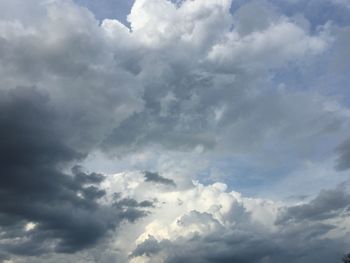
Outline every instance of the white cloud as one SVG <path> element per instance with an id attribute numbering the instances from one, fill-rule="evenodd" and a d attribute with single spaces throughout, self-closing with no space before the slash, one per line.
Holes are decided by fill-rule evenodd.
<path id="1" fill-rule="evenodd" d="M 242 67 L 248 70 L 258 68 L 267 69 L 280 66 L 289 61 L 294 61 L 309 55 L 314 55 L 322 52 L 327 48 L 330 37 L 325 34 L 318 36 L 311 36 L 296 24 L 283 17 L 280 21 L 270 24 L 267 28 L 260 31 L 254 31 L 249 34 L 241 36 L 237 31 L 230 32 L 226 36 L 226 40 L 214 46 L 208 56 L 209 60 L 220 65 L 230 71 L 235 71 L 237 67 Z"/>
<path id="2" fill-rule="evenodd" d="M 173 45 L 175 40 L 177 45 L 182 45 L 184 44 L 198 48 L 210 44 L 216 37 L 220 37 L 220 34 L 229 28 L 231 24 L 231 16 L 228 11 L 231 5 L 231 0 L 199 1 L 185 1 L 178 7 L 169 1 L 159 0 L 153 0 L 149 1 L 141 0 L 137 0 L 134 4 L 128 19 L 131 24 L 131 28 L 140 40 L 146 44 L 154 47 L 166 45 L 167 46 Z"/>
<path id="3" fill-rule="evenodd" d="M 282 202 L 276 202 L 266 199 L 244 197 L 240 193 L 227 191 L 227 186 L 221 182 L 206 186 L 196 182 L 189 189 L 169 189 L 153 187 L 145 189 L 145 183 L 142 179 L 142 174 L 133 172 L 109 177 L 110 185 L 106 188 L 109 192 L 120 191 L 140 200 L 156 198 L 157 202 L 150 215 L 138 222 L 137 227 L 128 224 L 121 230 L 117 238 L 119 247 L 125 251 L 132 252 L 135 257 L 129 262 L 167 262 L 170 258 L 179 256 L 184 253 L 187 261 L 193 256 L 202 257 L 204 252 L 200 249 L 205 248 L 207 242 L 217 247 L 217 253 L 226 251 L 225 242 L 245 242 L 249 243 L 256 239 L 266 243 L 266 247 L 259 247 L 257 253 L 271 256 L 271 262 L 278 262 L 278 253 L 286 254 L 289 249 L 297 249 L 298 244 L 290 244 L 301 237 L 305 247 L 322 246 L 325 237 L 333 238 L 335 243 L 345 238 L 346 232 L 341 230 L 346 224 L 346 218 L 336 214 L 331 214 L 323 220 L 316 217 L 308 217 L 305 207 L 316 205 L 314 211 L 329 213 L 328 209 L 343 193 L 333 190 L 321 192 L 313 201 L 300 204 L 295 203 L 288 206 Z M 294 225 L 282 225 L 279 221 L 276 225 L 277 220 L 287 209 L 305 211 L 305 219 L 296 221 Z M 244 244 L 241 251 L 236 247 L 232 252 L 232 258 L 243 256 Z M 185 247 L 187 243 L 189 247 L 193 246 L 200 250 L 191 251 L 194 255 L 185 254 L 190 252 Z M 310 251 L 304 252 L 305 261 L 315 256 Z M 270 246 L 277 246 L 279 251 L 275 256 L 270 250 Z M 280 239 L 279 244 L 274 244 L 267 240 L 276 238 Z M 326 249 L 331 255 L 335 249 L 332 246 Z M 347 204 L 342 204 L 342 208 L 346 208 Z M 308 235 L 315 236 L 309 240 Z M 324 211 L 321 206 L 328 207 Z M 220 257 L 219 253 L 213 257 Z M 225 252 L 221 256 L 225 257 Z"/>

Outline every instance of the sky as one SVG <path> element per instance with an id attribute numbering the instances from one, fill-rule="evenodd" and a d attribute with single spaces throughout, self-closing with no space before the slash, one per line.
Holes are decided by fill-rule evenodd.
<path id="1" fill-rule="evenodd" d="M 0 263 L 7 263 L 128 263 L 225 263 L 280 263 L 341 262 L 343 255 L 350 252 L 350 78 L 350 2 L 345 0 L 29 0 L 0 0 Z"/>

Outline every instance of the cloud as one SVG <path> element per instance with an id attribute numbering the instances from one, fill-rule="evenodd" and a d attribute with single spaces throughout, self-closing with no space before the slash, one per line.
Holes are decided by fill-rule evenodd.
<path id="1" fill-rule="evenodd" d="M 348 194 L 345 190 L 335 189 L 327 191 L 321 191 L 315 199 L 302 205 L 288 207 L 282 204 L 273 203 L 269 205 L 267 200 L 245 198 L 234 193 L 225 192 L 225 188 L 214 186 L 205 187 L 198 185 L 188 191 L 196 191 L 198 199 L 204 199 L 208 203 L 207 207 L 196 204 L 188 205 L 194 201 L 186 192 L 179 194 L 184 202 L 185 207 L 181 206 L 180 216 L 173 216 L 171 221 L 162 225 L 161 219 L 155 220 L 146 227 L 146 231 L 141 237 L 140 242 L 130 255 L 131 259 L 138 259 L 142 262 L 148 262 L 147 258 L 152 261 L 169 262 L 280 262 L 297 262 L 304 263 L 316 260 L 320 262 L 328 262 L 340 258 L 344 249 L 344 238 L 348 229 L 344 232 L 341 221 L 346 224 L 346 219 L 342 215 L 344 196 Z M 293 221 L 286 221 L 282 224 L 280 218 L 285 216 L 287 210 L 293 217 Z M 342 233 L 340 236 L 329 238 L 332 231 Z M 262 216 L 265 212 L 272 213 L 274 219 Z M 226 206 L 229 196 L 232 202 L 239 204 Z M 273 225 L 265 224 L 275 220 L 279 224 Z M 301 216 L 297 209 L 302 210 L 305 216 Z M 336 219 L 330 223 L 329 218 Z M 216 203 L 217 208 L 210 205 Z M 339 210 L 333 206 L 335 202 Z"/>
<path id="2" fill-rule="evenodd" d="M 114 197 L 115 207 L 130 218 L 137 213 L 134 209 L 145 208 L 152 208 L 151 213 L 145 211 L 148 215 L 139 219 L 135 225 L 123 224 L 114 237 L 118 247 L 117 253 L 110 253 L 110 244 L 99 243 L 92 249 L 80 252 L 70 256 L 54 254 L 50 254 L 50 259 L 43 257 L 33 257 L 34 262 L 59 262 L 63 260 L 73 259 L 77 261 L 89 259 L 96 262 L 109 262 L 118 259 L 122 262 L 227 262 L 278 262 L 282 261 L 304 263 L 316 260 L 320 262 L 328 262 L 340 258 L 347 248 L 347 235 L 349 230 L 348 218 L 343 215 L 340 208 L 333 210 L 329 200 L 339 200 L 335 196 L 349 195 L 345 188 L 322 191 L 313 200 L 297 205 L 287 205 L 283 203 L 265 199 L 246 197 L 236 192 L 228 191 L 226 185 L 218 183 L 206 186 L 195 182 L 191 188 L 183 189 L 176 189 L 170 192 L 159 188 L 152 188 L 152 191 L 144 191 L 143 173 L 127 173 L 123 176 L 115 176 L 116 184 L 110 182 L 109 187 L 103 187 L 107 196 L 115 192 L 120 192 Z M 284 216 L 287 211 L 293 212 L 296 207 L 301 207 L 307 216 L 294 216 L 293 220 L 282 222 L 275 221 Z M 157 197 L 157 201 L 136 201 L 139 200 L 152 200 Z M 113 177 L 109 176 L 104 180 L 111 181 Z M 315 213 L 315 206 L 322 207 Z M 333 211 L 330 216 L 318 216 L 330 214 L 330 209 Z M 178 204 L 180 198 L 183 204 Z M 343 194 L 336 194 L 339 190 Z"/>
<path id="3" fill-rule="evenodd" d="M 162 249 L 158 242 L 153 236 L 149 236 L 149 237 L 146 241 L 139 245 L 137 247 L 133 252 L 131 255 L 131 257 L 137 257 L 145 255 L 149 257 L 150 257 L 155 254 L 159 253 Z"/>
<path id="4" fill-rule="evenodd" d="M 117 190 L 140 199 L 151 199 L 155 196 L 158 200 L 151 214 L 139 223 L 141 230 L 136 230 L 131 226 L 124 229 L 128 236 L 133 236 L 136 247 L 130 246 L 129 242 L 124 243 L 123 235 L 119 236 L 120 243 L 125 245 L 125 250 L 130 252 L 129 257 L 129 262 L 189 262 L 258 262 L 262 261 L 273 262 L 309 262 L 315 260 L 322 262 L 339 259 L 346 249 L 348 228 L 348 217 L 343 215 L 347 208 L 348 192 L 346 188 L 340 187 L 334 189 L 321 191 L 313 200 L 298 204 L 287 205 L 279 201 L 274 201 L 266 199 L 246 197 L 237 192 L 229 192 L 226 185 L 218 183 L 206 186 L 195 182 L 192 187 L 185 189 L 175 189 L 170 192 L 160 189 L 144 190 L 144 181 L 133 173 L 127 173 L 122 177 L 116 176 L 115 188 L 111 188 L 107 191 Z M 287 210 L 292 217 L 290 221 L 280 221 L 285 215 Z M 292 212 L 298 209 L 304 212 Z"/>
<path id="5" fill-rule="evenodd" d="M 119 52 L 118 47 L 112 39 L 107 36 L 107 30 L 100 26 L 89 11 L 75 5 L 69 1 L 62 1 L 49 4 L 31 4 L 31 8 L 43 9 L 41 15 L 37 17 L 41 22 L 24 23 L 19 20 L 11 21 L 1 20 L 1 40 L 0 52 L 1 60 L 1 89 L 13 89 L 20 86 L 36 86 L 38 90 L 43 91 L 50 96 L 50 104 L 59 110 L 59 114 L 66 117 L 62 119 L 62 126 L 68 124 L 71 128 L 70 142 L 79 147 L 84 147 L 86 152 L 99 142 L 115 125 L 142 107 L 142 101 L 139 95 L 142 89 L 128 69 L 124 69 L 119 60 L 115 59 L 115 52 Z M 81 93 L 85 93 L 84 100 L 81 100 Z"/>
<path id="6" fill-rule="evenodd" d="M 303 57 L 310 54 L 322 52 L 326 47 L 327 43 L 327 39 L 323 39 L 318 37 L 309 37 L 305 31 L 294 23 L 282 18 L 279 23 L 269 25 L 267 28 L 260 31 L 255 31 L 245 36 L 240 36 L 235 32 L 227 34 L 227 41 L 214 46 L 209 54 L 209 60 L 219 61 L 227 71 L 236 67 L 245 67 L 251 69 L 258 67 L 266 68 L 280 66 L 280 64 L 288 62 L 290 59 L 295 60 L 299 57 Z M 271 56 L 273 52 L 275 56 Z"/>
<path id="7" fill-rule="evenodd" d="M 147 182 L 152 182 L 166 185 L 170 185 L 171 186 L 176 187 L 176 185 L 174 181 L 170 179 L 161 176 L 157 173 L 154 173 L 146 171 L 144 174 L 146 183 Z"/>
<path id="8" fill-rule="evenodd" d="M 296 246 L 291 243 L 279 244 L 270 240 L 273 238 L 279 239 L 275 236 L 262 238 L 252 237 L 248 235 L 237 233 L 221 233 L 221 235 L 208 235 L 204 237 L 195 237 L 190 240 L 186 240 L 180 239 L 174 242 L 165 241 L 161 241 L 157 243 L 152 243 L 148 240 L 137 248 L 136 252 L 145 255 L 152 252 L 163 251 L 166 255 L 164 261 L 160 255 L 162 262 L 184 262 L 188 261 L 195 262 L 237 262 L 241 263 L 246 262 L 281 262 L 281 260 L 288 262 L 309 262 L 315 260 L 319 262 L 328 262 L 333 259 L 339 258 L 339 251 L 337 247 L 337 243 L 330 244 L 322 241 L 317 241 L 306 243 L 307 249 L 300 246 Z M 317 250 L 317 253 L 311 254 L 308 250 Z M 147 252 L 141 250 L 148 249 Z"/>
<path id="9" fill-rule="evenodd" d="M 98 186 L 104 181 L 104 176 L 94 173 L 89 174 L 82 172 L 81 168 L 75 166 L 70 174 L 65 171 L 70 165 L 84 158 L 85 153 L 79 151 L 68 144 L 68 132 L 60 127 L 60 117 L 50 105 L 48 96 L 44 95 L 35 88 L 22 87 L 9 91 L 1 91 L 0 114 L 1 134 L 0 150 L 1 162 L 0 194 L 2 201 L 0 207 L 0 223 L 2 231 L 2 238 L 1 247 L 5 254 L 30 255 L 38 255 L 52 251 L 70 253 L 95 245 L 100 240 L 117 227 L 122 220 L 134 221 L 146 214 L 138 208 L 122 209 L 118 206 L 100 204 L 99 199 L 105 196 L 106 192 Z M 123 203 L 123 207 L 130 208 L 130 203 Z M 26 229 L 26 224 L 33 224 L 32 228 Z M 145 202 L 139 207 L 148 207 Z"/>
<path id="10" fill-rule="evenodd" d="M 350 168 L 350 140 L 347 140 L 338 146 L 336 150 L 339 156 L 338 157 L 336 167 L 337 170 L 346 170 Z"/>
<path id="11" fill-rule="evenodd" d="M 309 202 L 288 204 L 257 197 L 268 185 L 277 199 L 292 186 L 290 182 L 310 183 L 315 193 L 326 184 L 330 188 L 344 177 L 331 180 L 330 175 L 338 176 L 349 168 L 348 143 L 349 117 L 348 102 L 337 97 L 329 87 L 346 96 L 348 44 L 347 11 L 341 12 L 342 1 L 318 5 L 318 1 L 249 1 L 211 0 L 178 1 L 156 0 L 136 0 L 128 16 L 129 28 L 116 19 L 97 20 L 91 11 L 71 0 L 53 1 L 21 1 L 0 2 L 0 156 L 1 162 L 0 191 L 0 260 L 8 259 L 27 262 L 112 262 L 116 261 L 203 262 L 332 262 L 348 243 L 348 194 L 345 188 L 325 190 Z M 332 6 L 334 13 L 327 18 L 314 17 L 323 13 L 324 6 Z M 234 186 L 243 191 L 247 186 L 254 197 L 246 197 L 238 191 L 230 191 Z M 332 160 L 335 146 L 339 144 L 335 168 Z M 111 164 L 110 173 L 99 173 L 107 163 Z M 302 170 L 306 163 L 315 165 L 317 169 Z M 295 171 L 310 172 L 314 175 L 296 176 Z M 338 13 L 343 17 L 329 23 Z M 313 191 L 296 193 L 312 196 Z M 217 182 L 218 178 L 225 180 L 228 184 Z M 155 187 L 153 183 L 172 187 Z M 96 9 L 95 14 L 105 13 Z"/>
<path id="12" fill-rule="evenodd" d="M 114 125 L 140 107 L 140 101 L 136 95 L 139 91 L 137 82 L 127 70 L 114 73 L 119 64 L 113 61 L 113 55 L 105 50 L 110 47 L 105 31 L 98 24 L 90 12 L 67 1 L 48 3 L 38 1 L 34 3 L 26 3 L 36 19 L 17 14 L 16 4 L 5 7 L 12 12 L 14 20 L 4 18 L 0 23 L 0 55 L 1 59 L 0 104 L 1 112 L 0 119 L 2 139 L 0 143 L 1 169 L 1 198 L 5 200 L 0 206 L 0 223 L 2 234 L 1 252 L 7 257 L 14 255 L 38 255 L 55 251 L 59 253 L 73 253 L 96 245 L 116 229 L 123 220 L 133 222 L 146 214 L 143 210 L 147 204 L 131 208 L 126 204 L 119 206 L 104 202 L 107 193 L 99 187 L 105 177 L 97 173 L 85 173 L 76 164 L 82 161 L 109 130 L 110 123 Z M 118 89 L 124 85 L 133 85 L 133 90 Z M 34 224 L 32 229 L 26 230 L 27 224 Z M 115 86 L 116 78 L 119 84 Z M 80 99 L 84 93 L 84 100 Z"/>
<path id="13" fill-rule="evenodd" d="M 316 220 L 320 220 L 327 219 L 340 216 L 342 215 L 346 216 L 349 211 L 350 204 L 349 199 L 349 192 L 348 194 L 344 185 L 340 186 L 333 190 L 324 190 L 320 192 L 318 196 L 309 203 L 290 207 L 283 211 L 277 220 L 277 223 L 285 224 L 291 221 Z"/>
<path id="14" fill-rule="evenodd" d="M 256 3 L 247 6 L 246 11 L 237 16 L 230 14 L 231 1 L 185 1 L 178 5 L 162 0 L 158 1 L 136 1 L 128 18 L 131 24 L 131 31 L 129 35 L 140 46 L 137 50 L 139 72 L 138 77 L 144 85 L 144 108 L 122 121 L 120 125 L 115 127 L 103 143 L 104 150 L 126 154 L 142 151 L 148 148 L 158 147 L 164 150 L 189 151 L 196 149 L 202 152 L 220 152 L 261 154 L 262 158 L 270 156 L 270 160 L 285 155 L 280 153 L 287 151 L 299 161 L 304 154 L 307 159 L 314 155 L 307 150 L 303 150 L 306 143 L 322 143 L 324 136 L 338 134 L 346 118 L 338 112 L 329 112 L 325 107 L 329 99 L 315 91 L 301 91 L 280 83 L 272 83 L 269 71 L 283 68 L 290 64 L 303 68 L 305 63 L 312 63 L 313 58 L 323 55 L 332 43 L 332 36 L 328 27 L 323 27 L 316 33 L 311 32 L 295 20 L 279 13 L 269 5 Z M 263 9 L 267 20 L 265 27 L 259 28 L 260 23 L 252 21 L 249 14 Z M 242 34 L 245 19 L 250 21 L 249 30 Z M 276 140 L 279 147 L 266 146 L 270 140 Z"/>

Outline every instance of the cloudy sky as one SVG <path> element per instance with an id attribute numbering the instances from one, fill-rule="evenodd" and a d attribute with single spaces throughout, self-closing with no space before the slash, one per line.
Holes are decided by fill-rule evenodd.
<path id="1" fill-rule="evenodd" d="M 0 0 L 0 263 L 7 263 L 128 263 L 225 263 L 280 263 L 341 262 L 342 255 L 350 252 L 350 68 L 350 2 L 345 0 L 21 0 Z"/>

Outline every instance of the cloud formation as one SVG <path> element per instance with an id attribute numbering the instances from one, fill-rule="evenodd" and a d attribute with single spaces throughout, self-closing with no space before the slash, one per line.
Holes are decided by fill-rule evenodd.
<path id="1" fill-rule="evenodd" d="M 349 204 L 348 199 L 344 200 L 342 195 L 348 195 L 348 191 L 340 188 L 322 192 L 313 200 L 304 204 L 289 207 L 266 200 L 245 198 L 235 193 L 227 193 L 222 185 L 214 185 L 206 187 L 197 184 L 191 191 L 196 191 L 198 200 L 197 204 L 187 205 L 194 200 L 186 193 L 177 193 L 184 199 L 185 208 L 182 205 L 180 215 L 172 217 L 173 221 L 167 223 L 156 218 L 146 227 L 146 231 L 141 237 L 142 242 L 134 249 L 130 256 L 134 262 L 148 262 L 147 258 L 152 262 L 282 262 L 328 262 L 332 259 L 340 258 L 341 253 L 345 248 L 344 243 L 346 238 L 343 231 L 350 231 L 347 223 L 346 214 L 337 213 L 337 209 L 346 209 Z M 288 221 L 288 214 L 294 221 Z M 337 237 L 336 232 L 343 233 Z M 346 230 L 342 227 L 346 226 Z"/>
<path id="2" fill-rule="evenodd" d="M 0 262 L 243 262 L 333 262 L 345 252 L 349 244 L 349 192 L 345 183 L 350 166 L 348 85 L 350 9 L 344 1 L 327 0 L 322 3 L 316 1 L 138 0 L 134 2 L 124 24 L 112 16 L 112 9 L 83 0 L 25 1 L 0 1 L 0 200 Z M 125 10 L 125 2 L 106 4 Z M 285 198 L 292 195 L 305 197 L 302 201 Z"/>
<path id="3" fill-rule="evenodd" d="M 25 255 L 38 255 L 52 251 L 70 253 L 95 245 L 99 240 L 107 235 L 110 230 L 114 230 L 122 220 L 134 221 L 146 214 L 142 210 L 136 209 L 134 205 L 119 200 L 111 205 L 100 204 L 99 200 L 105 196 L 106 192 L 98 186 L 106 179 L 103 175 L 95 173 L 84 173 L 79 166 L 74 166 L 71 173 L 64 171 L 73 163 L 82 159 L 85 153 L 80 152 L 67 143 L 69 131 L 62 130 L 60 118 L 53 108 L 49 106 L 49 98 L 34 88 L 21 87 L 8 91 L 2 91 L 0 109 L 1 138 L 0 149 L 1 165 L 0 196 L 2 201 L 0 207 L 1 237 L 1 249 L 4 254 Z"/>

